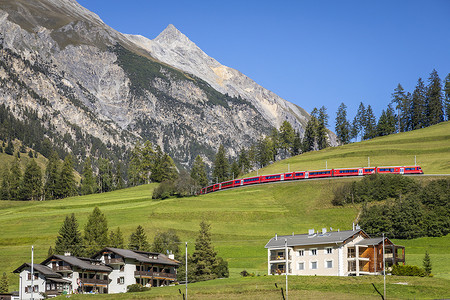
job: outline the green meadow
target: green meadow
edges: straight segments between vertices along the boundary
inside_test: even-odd
[[[274,234],[283,235],[306,232],[311,228],[320,229],[324,227],[343,230],[350,229],[360,210],[360,205],[337,207],[331,206],[332,192],[340,183],[359,179],[344,178],[259,185],[218,192],[202,196],[183,198],[173,198],[161,201],[150,199],[156,183],[102,194],[68,198],[61,200],[34,202],[0,201],[0,271],[9,273],[11,290],[18,290],[18,275],[10,273],[24,262],[30,261],[31,245],[35,246],[35,262],[45,260],[49,246],[53,246],[60,227],[66,215],[74,212],[82,230],[89,214],[97,205],[107,217],[110,229],[120,227],[126,239],[139,224],[144,227],[150,242],[157,230],[175,229],[183,242],[188,242],[188,250],[192,252],[201,219],[212,223],[212,237],[216,251],[229,262],[230,278],[192,284],[195,299],[226,298],[244,299],[281,297],[273,284],[284,284],[284,278],[273,276],[264,276],[267,272],[267,252],[264,246]],[[327,160],[329,168],[366,165],[368,155],[372,165],[401,165],[414,164],[414,154],[426,174],[450,174],[450,122],[446,123],[409,133],[399,134],[298,156],[285,161],[278,162],[264,169],[259,170],[259,174],[270,174],[287,169],[288,162],[291,170],[308,170],[324,168]],[[398,244],[406,246],[407,263],[421,266],[423,257],[426,250],[431,254],[434,278],[412,278],[388,277],[388,288],[393,298],[440,298],[450,297],[450,254],[448,250],[450,236],[438,238],[423,238],[411,240],[393,240]],[[355,297],[378,298],[371,285],[372,281],[380,290],[383,280],[377,277],[356,278],[302,277],[291,276],[293,297],[343,299],[350,296]],[[177,287],[154,289],[148,293],[132,295],[136,300],[142,297],[171,298],[180,298]],[[243,269],[261,276],[241,279],[239,274]],[[116,299],[130,299],[130,295],[121,295]],[[420,180],[431,180],[425,177],[416,177]]]

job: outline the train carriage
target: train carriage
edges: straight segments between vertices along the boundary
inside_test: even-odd
[[[284,174],[275,174],[271,175],[265,175],[261,176],[261,183],[272,182],[280,181],[284,180]]]
[[[317,178],[332,177],[332,170],[315,170],[313,171],[308,171],[307,174],[308,177],[304,177],[307,178]]]

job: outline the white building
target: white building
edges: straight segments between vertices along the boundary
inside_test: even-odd
[[[132,284],[140,283],[146,286],[159,286],[168,285],[176,281],[176,272],[179,262],[160,253],[137,251],[113,248],[105,248],[90,258],[77,257],[69,255],[53,255],[49,257],[40,264],[33,264],[33,276],[31,272],[31,264],[25,263],[13,272],[20,274],[20,282],[19,299],[43,299],[42,292],[49,297],[54,297],[62,294],[83,293],[94,293],[107,294],[127,292],[127,287]]]
[[[288,275],[312,275],[335,276],[354,276],[374,274],[380,274],[383,270],[383,256],[382,251],[383,238],[371,238],[362,230],[356,227],[352,230],[342,231],[334,231],[328,232],[325,228],[320,232],[316,232],[312,229],[308,234],[303,234],[283,236],[279,236],[275,235],[265,246],[268,250],[268,275],[285,274],[286,270],[286,262],[288,267]],[[385,255],[386,267],[389,267],[400,262],[405,262],[405,256],[404,247],[394,245],[389,239],[385,238]],[[398,253],[399,248],[402,250],[400,256]],[[286,249],[288,256],[285,255]]]

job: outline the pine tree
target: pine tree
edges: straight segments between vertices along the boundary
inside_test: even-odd
[[[152,178],[152,172],[155,167],[156,157],[156,153],[153,149],[151,142],[147,140],[144,144],[144,145],[141,152],[141,156],[142,158],[140,168],[141,180],[145,183],[150,183]],[[161,151],[158,151],[160,156]]]
[[[396,132],[396,116],[394,110],[390,104],[389,104],[387,109],[386,111],[387,125],[386,130],[387,134],[392,134]]]
[[[361,141],[366,133],[364,131],[366,123],[366,109],[363,103],[361,101],[355,117],[355,118],[353,126],[356,133],[355,138],[357,139],[359,134],[361,137]]]
[[[47,257],[49,257],[55,254],[54,251],[54,250],[51,245],[48,250]]]
[[[63,165],[61,169],[60,175],[57,181],[57,198],[64,198],[69,197],[75,195],[77,190],[75,178],[74,173],[72,156],[70,154],[65,157]]]
[[[339,107],[336,115],[335,126],[335,131],[337,136],[339,140],[342,144],[348,144],[350,140],[350,125],[347,119],[347,108],[345,104],[341,103]]]
[[[442,102],[443,98],[442,93],[441,81],[436,70],[433,70],[429,78],[429,84],[427,88],[427,109],[428,125],[434,125],[444,121],[444,117],[443,106]]]
[[[9,200],[10,198],[10,169],[7,167],[5,167],[2,173],[2,180],[0,190],[0,199],[3,200]]]
[[[101,193],[106,192],[112,191],[114,189],[113,185],[114,179],[113,177],[112,166],[109,160],[108,159],[100,158],[98,162],[98,168],[99,166],[98,174],[97,179],[98,177],[98,185]]]
[[[93,172],[90,157],[87,157],[83,168],[81,183],[81,194],[83,195],[87,195],[92,194],[97,192],[98,188]]]
[[[447,121],[450,121],[450,73],[446,76],[444,86],[443,92],[444,90],[444,106],[446,118]]]
[[[51,200],[57,198],[58,188],[58,181],[59,177],[60,161],[57,153],[54,150],[51,154],[47,163],[45,174],[44,194],[45,198]]]
[[[289,156],[288,155],[288,154],[292,154],[292,150],[295,136],[295,134],[294,130],[289,122],[285,120],[280,127],[279,133],[280,137],[281,147],[284,151],[285,157]]]
[[[14,151],[14,146],[12,141],[8,141],[6,146],[5,149],[5,154],[12,155],[13,155],[15,150]]]
[[[354,140],[353,139],[357,140],[359,129],[358,125],[359,126],[357,118],[356,114],[355,116],[350,127],[350,131],[349,136],[350,140]]]
[[[78,228],[78,223],[73,213],[69,216],[66,216],[62,226],[59,231],[59,234],[56,240],[54,253],[59,254],[64,254],[65,252],[69,252],[75,256],[83,256],[83,247],[81,234]]]
[[[15,158],[11,165],[10,171],[9,188],[10,186],[9,192],[11,201],[12,200],[19,200],[22,180],[22,173],[19,162],[18,158]]]
[[[179,250],[180,240],[174,229],[168,229],[170,230],[164,232],[158,231],[155,235],[152,246],[152,250],[153,252],[162,253],[167,253],[167,252],[171,253],[175,255],[177,258],[179,254]]]
[[[122,165],[119,161],[117,164],[116,170],[115,181],[115,188],[119,190],[119,189],[123,189],[125,186],[125,185],[122,174]]]
[[[272,140],[270,137],[266,136],[265,138],[259,140],[257,144],[256,153],[256,160],[260,167],[264,167],[268,165],[273,158],[274,157]]]
[[[428,251],[426,251],[425,254],[423,261],[423,265],[426,275],[428,276],[430,275],[432,270],[432,266],[430,257],[428,253]]]
[[[124,242],[123,235],[119,227],[116,227],[118,228],[114,231],[112,230],[110,231],[109,240],[109,244],[111,247],[118,248],[124,248]]]
[[[395,104],[395,109],[397,109],[398,115],[397,114],[398,120],[397,126],[399,132],[403,132],[405,127],[404,121],[405,117],[403,116],[408,113],[404,110],[406,106],[405,103],[407,98],[404,90],[400,83],[397,87],[398,88],[394,89],[394,93],[392,95],[392,102],[390,102]]]
[[[426,112],[426,89],[423,80],[419,78],[415,89],[412,96],[411,107],[411,129],[414,130],[422,128],[425,126]]]
[[[301,153],[302,145],[302,141],[300,135],[300,134],[297,130],[295,133],[292,149],[292,154],[293,156],[298,155]]]
[[[22,200],[40,200],[42,192],[42,172],[40,167],[39,167],[34,159],[31,159],[27,165],[24,174],[23,181],[21,187],[21,192],[20,190]]]
[[[317,137],[318,149],[320,150],[324,149],[329,146],[328,145],[327,130],[326,126],[328,126],[328,114],[326,113],[326,109],[323,105],[319,110],[318,121],[317,133]]]
[[[5,272],[4,272],[0,280],[0,293],[8,293],[9,289],[9,285],[8,278]]]
[[[129,249],[132,250],[146,251],[149,250],[149,244],[147,240],[147,237],[142,226],[140,225],[139,225],[134,233],[132,233],[129,239]]]
[[[108,227],[106,218],[99,208],[95,207],[92,213],[89,215],[87,223],[85,226],[83,241],[85,246],[87,256],[88,255],[92,255],[108,245]]]
[[[161,163],[161,168],[162,172],[161,177],[161,181],[174,181],[178,176],[178,172],[174,162],[172,158],[166,153],[164,153],[160,163]]]
[[[375,115],[373,113],[372,109],[370,105],[369,104],[366,110],[366,114],[365,118],[366,122],[364,130],[365,133],[363,138],[366,140],[369,139],[374,138],[377,134],[377,127]]]
[[[208,181],[205,164],[204,164],[203,160],[200,155],[197,155],[197,156],[194,161],[191,171],[190,175],[198,186],[203,187],[207,186],[208,182]]]
[[[233,179],[239,177],[240,173],[240,170],[239,165],[237,161],[233,161],[233,163],[231,165],[231,176]]]
[[[302,152],[307,152],[312,151],[316,149],[316,134],[317,120],[312,114],[310,119],[307,123],[303,140],[302,144]]]
[[[200,224],[200,229],[195,245],[195,249],[192,257],[193,259],[193,264],[195,265],[194,272],[196,279],[200,281],[203,280],[213,279],[217,277],[217,275],[213,273],[218,264],[216,256],[217,253],[215,252],[211,242],[211,232],[210,234],[211,225],[203,221]]]
[[[213,166],[213,181],[222,182],[228,179],[229,177],[229,163],[226,157],[225,150],[224,146],[221,144],[216,155],[215,160]]]
[[[240,169],[242,174],[248,173],[251,167],[251,164],[248,152],[243,148],[242,147],[239,153],[238,162],[239,169]]]
[[[269,160],[275,161],[280,149],[283,149],[283,139],[281,135],[281,132],[276,128],[272,128],[270,136],[269,135],[270,143],[271,147],[270,152],[272,155],[272,156]]]
[[[137,142],[134,148],[131,152],[131,156],[127,171],[129,180],[131,186],[136,186],[143,183],[140,173],[141,164],[142,156],[142,150],[141,146],[139,142]]]

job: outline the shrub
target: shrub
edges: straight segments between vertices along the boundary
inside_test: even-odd
[[[425,270],[416,266],[410,265],[394,265],[392,268],[392,275],[401,276],[417,276],[424,277],[427,275],[426,274]]]
[[[140,284],[133,284],[128,286],[127,291],[128,292],[132,293],[133,292],[142,292],[150,290],[150,288],[149,287],[145,287]]]

